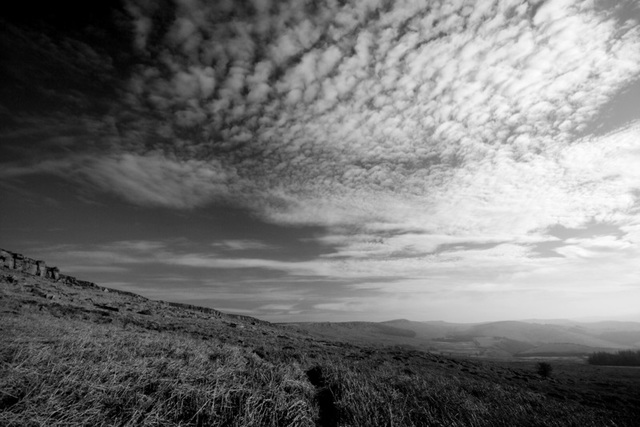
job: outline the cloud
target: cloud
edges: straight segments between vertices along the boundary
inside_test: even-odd
[[[243,239],[234,239],[230,240],[225,240],[218,242],[212,243],[211,247],[224,249],[232,251],[257,250],[266,250],[273,249],[275,246],[266,243],[255,240]]]
[[[114,268],[130,269],[144,264],[169,267],[173,266],[209,269],[257,269],[277,271],[293,276],[311,276],[322,277],[332,274],[324,261],[283,261],[266,258],[246,258],[223,256],[214,250],[203,252],[188,251],[192,247],[190,242],[134,240],[136,241],[118,241],[102,244],[82,246],[72,245],[65,245],[41,248],[37,250],[44,259],[59,260],[73,267],[74,271],[85,269],[97,271],[103,269],[108,270]],[[266,248],[253,241],[232,240],[221,242],[221,245],[213,245],[216,249],[221,247],[228,250],[234,251],[258,248]]]
[[[183,160],[154,153],[142,155],[124,153],[100,157],[82,155],[56,160],[48,160],[35,164],[28,165],[10,164],[0,173],[2,177],[13,178],[45,173],[57,175],[72,179],[84,184],[89,183],[107,192],[113,193],[136,205],[149,206],[157,206],[184,209],[205,205],[215,200],[223,199],[232,195],[232,186],[237,183],[235,170],[213,160],[203,161],[192,159]]]
[[[136,204],[147,205],[153,205],[182,208],[190,208],[209,202],[217,197],[223,197],[229,194],[229,187],[234,171],[224,167],[218,162],[212,161],[204,162],[196,160],[185,160],[169,159],[163,156],[157,155],[138,156],[130,154],[124,154],[117,157],[101,159],[91,165],[91,170],[83,171],[83,174],[107,191],[113,192]]]
[[[542,278],[560,280],[562,267],[582,278],[581,268],[588,259],[608,262],[607,253],[632,254],[640,240],[638,210],[640,127],[636,121],[605,135],[587,134],[609,103],[640,77],[640,28],[636,21],[590,1],[564,0],[531,3],[516,0],[437,2],[418,1],[370,2],[252,2],[241,7],[233,2],[178,1],[163,9],[149,2],[127,1],[139,57],[126,80],[118,111],[108,114],[113,123],[84,153],[61,155],[52,160],[6,163],[0,176],[15,179],[34,173],[54,173],[116,195],[136,205],[192,210],[221,200],[251,210],[264,220],[282,225],[321,225],[327,233],[317,239],[328,250],[318,261],[295,263],[248,257],[219,258],[194,251],[167,255],[168,262],[185,267],[228,269],[255,268],[295,275],[364,280],[374,276],[388,278],[390,286],[371,285],[379,291],[430,286],[442,279],[461,290],[506,289],[509,280],[549,290]],[[625,235],[612,241],[560,241],[548,232],[554,227],[579,228],[594,223],[611,223]],[[255,242],[229,240],[214,248],[223,251],[268,249]],[[536,257],[536,246],[552,242],[554,257]]]
[[[243,269],[256,268],[260,269],[281,271],[292,275],[309,276],[307,275],[323,276],[326,272],[322,262],[308,261],[310,262],[291,262],[257,258],[221,258],[199,254],[187,254],[183,255],[177,255],[166,261],[170,264],[181,266],[218,269]]]
[[[535,194],[526,183],[565,175],[557,156],[598,113],[598,108],[640,72],[639,29],[580,1],[549,2],[537,6],[515,1],[446,4],[419,2],[389,4],[377,1],[339,4],[317,2],[313,7],[289,1],[272,8],[247,4],[247,10],[198,2],[176,2],[174,7],[161,10],[155,5],[131,1],[126,6],[134,18],[135,45],[146,58],[130,76],[122,114],[128,114],[128,124],[120,123],[122,142],[115,142],[118,152],[99,153],[92,183],[135,203],[190,209],[229,195],[251,193],[250,202],[239,196],[234,200],[274,222],[330,225],[369,222],[404,222],[417,211],[415,222],[426,222],[434,215],[450,214],[452,198],[464,204],[480,180],[487,206],[496,191],[518,198],[522,192],[541,201],[540,212],[564,196],[563,191]],[[528,231],[540,225],[529,221],[513,227]],[[450,231],[460,229],[456,215],[451,215]],[[144,149],[154,137],[155,150]],[[383,204],[400,206],[380,209]]]

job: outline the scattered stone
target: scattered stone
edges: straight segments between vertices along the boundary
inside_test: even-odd
[[[43,298],[47,298],[47,294],[41,290],[37,288],[32,288],[31,291],[32,294]]]
[[[117,312],[119,311],[119,308],[106,305],[105,304],[93,303],[94,306],[107,310]]]
[[[16,276],[12,275],[8,275],[4,276],[4,278],[5,281],[10,284],[16,284],[18,283],[18,279]]]

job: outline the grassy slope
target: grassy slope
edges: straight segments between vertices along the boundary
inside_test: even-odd
[[[484,362],[451,358],[394,347],[369,347],[312,338],[302,331],[245,318],[189,309],[93,288],[66,285],[0,269],[0,426],[40,425],[45,426],[103,425],[196,426],[335,426],[534,426],[582,426],[633,425],[640,415],[639,386],[640,373],[633,379],[627,374],[612,378],[609,371],[590,368],[558,367],[551,380],[536,377],[533,365]]]

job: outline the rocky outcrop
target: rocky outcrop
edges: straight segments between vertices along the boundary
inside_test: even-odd
[[[98,287],[93,283],[77,279],[74,277],[61,274],[57,267],[48,267],[44,261],[25,257],[24,255],[5,250],[0,248],[0,265],[8,269],[21,271],[31,275],[43,277],[56,281],[62,281],[67,284],[85,287]]]
[[[73,286],[88,288],[96,288],[105,292],[113,292],[134,297],[142,300],[146,300],[146,298],[130,292],[101,287],[92,282],[81,280],[75,277],[61,274],[57,267],[48,267],[44,261],[32,259],[20,254],[5,250],[0,248],[0,269],[3,268],[11,270],[17,270],[31,275],[43,277],[51,280]]]
[[[12,270],[18,270],[36,276],[54,278],[57,280],[58,270],[56,267],[48,268],[43,260],[37,260],[26,257],[21,254],[15,253],[2,249],[0,249],[0,265]]]

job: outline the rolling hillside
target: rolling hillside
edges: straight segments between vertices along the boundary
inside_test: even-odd
[[[640,414],[640,371],[572,363],[556,364],[552,379],[537,375],[535,362],[512,362],[451,357],[418,349],[421,340],[438,332],[462,333],[463,326],[402,321],[370,323],[276,325],[246,316],[226,314],[210,308],[152,300],[73,278],[52,279],[2,267],[0,275],[0,426],[15,427],[27,425],[59,427],[73,425],[168,426],[432,426],[562,425],[599,426],[634,426]],[[508,352],[523,348],[520,343],[506,339],[485,338],[494,350]],[[380,336],[388,340],[384,346],[375,340]],[[398,346],[393,343],[414,343]]]

